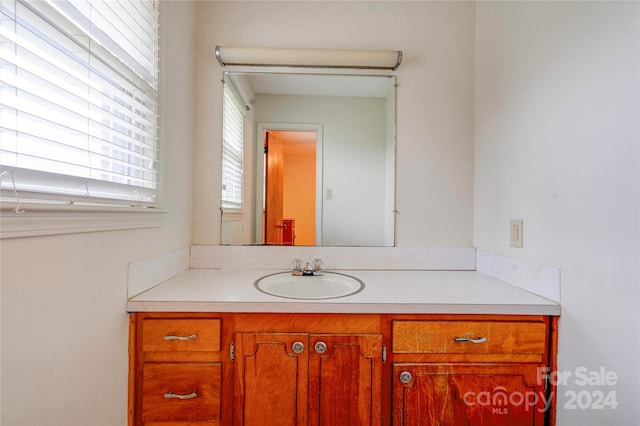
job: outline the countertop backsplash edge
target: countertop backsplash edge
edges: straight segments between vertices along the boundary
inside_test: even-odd
[[[560,269],[556,267],[544,265],[496,254],[480,250],[476,251],[476,270],[479,272],[540,296],[551,300],[560,304],[561,293],[560,292]]]
[[[128,266],[128,278],[127,295],[129,299],[189,269],[189,265],[190,251],[188,247],[177,249],[159,256],[130,262]]]
[[[449,248],[409,247],[324,247],[302,246],[196,246],[191,246],[190,269],[229,268],[268,269],[285,270],[291,268],[293,259],[301,259],[303,263],[312,262],[316,257],[323,260],[323,268],[333,270],[347,269],[352,270],[362,269],[369,270],[475,270],[475,247]]]

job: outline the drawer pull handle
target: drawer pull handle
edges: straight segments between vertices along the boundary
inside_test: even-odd
[[[194,392],[185,395],[175,394],[173,392],[169,392],[164,394],[164,398],[167,399],[175,399],[186,400],[195,398],[198,396],[196,392]]]
[[[193,334],[189,336],[178,336],[170,335],[164,336],[164,340],[167,341],[175,340],[184,341],[189,341],[198,339],[196,334]]]
[[[487,342],[487,338],[486,337],[482,337],[475,339],[460,337],[456,337],[455,340],[455,342],[468,342],[476,344],[479,344]]]

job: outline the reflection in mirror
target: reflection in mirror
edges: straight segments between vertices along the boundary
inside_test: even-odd
[[[226,72],[224,82],[248,112],[244,116],[244,185],[243,204],[240,209],[222,210],[222,244],[241,245],[246,244],[340,246],[393,246],[395,221],[395,76],[256,73]]]

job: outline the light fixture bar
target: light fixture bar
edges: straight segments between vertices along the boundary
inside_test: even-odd
[[[402,61],[402,51],[388,50],[362,50],[328,49],[284,48],[253,48],[216,46],[215,53],[218,62],[223,66],[262,66],[285,67],[322,68],[376,69],[383,70],[396,70]]]

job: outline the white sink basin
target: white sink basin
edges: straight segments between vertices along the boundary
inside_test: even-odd
[[[327,299],[345,297],[360,292],[365,286],[364,282],[355,277],[344,274],[333,272],[323,272],[322,275],[306,276],[295,276],[289,271],[267,275],[257,280],[254,285],[259,290],[270,295],[287,298],[300,299]]]

